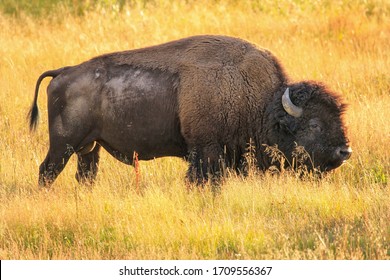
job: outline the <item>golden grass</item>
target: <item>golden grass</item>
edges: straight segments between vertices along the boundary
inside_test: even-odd
[[[390,259],[390,219],[390,79],[388,71],[390,63],[390,5],[385,1],[338,1],[338,5],[331,5],[324,1],[285,1],[248,1],[243,3],[232,1],[158,1],[144,5],[139,1],[120,12],[107,6],[88,11],[81,18],[64,11],[47,19],[22,16],[16,19],[0,14],[0,152],[0,259],[262,259]],[[191,35],[204,33],[230,35],[243,38],[274,51],[294,80],[311,79],[321,80],[343,95],[350,105],[346,117],[354,153],[350,161],[322,181],[297,179],[290,174],[273,175],[252,173],[247,179],[233,176],[223,184],[220,192],[214,193],[208,188],[188,191],[183,181],[187,165],[181,159],[167,158],[141,163],[141,194],[136,194],[134,169],[116,161],[106,153],[102,153],[101,168],[95,187],[79,186],[74,178],[76,167],[73,157],[50,191],[39,190],[37,183],[38,166],[45,157],[48,145],[46,94],[41,90],[39,100],[41,115],[40,126],[35,134],[29,133],[26,115],[32,100],[36,79],[45,70],[78,63],[102,53],[147,46]],[[44,81],[43,90],[49,81]]]

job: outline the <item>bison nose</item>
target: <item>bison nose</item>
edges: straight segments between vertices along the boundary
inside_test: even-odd
[[[344,161],[349,159],[352,153],[352,149],[348,146],[341,146],[343,147],[338,147],[335,152],[336,153],[336,157]]]

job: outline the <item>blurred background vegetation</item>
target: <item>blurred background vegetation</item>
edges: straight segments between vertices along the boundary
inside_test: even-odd
[[[172,1],[158,0],[58,0],[0,0],[0,10],[5,14],[17,17],[24,15],[36,17],[51,18],[61,12],[65,11],[75,16],[84,16],[86,12],[98,9],[103,9],[110,10],[114,12],[122,12],[126,7],[156,5]],[[287,15],[292,10],[304,12],[312,12],[316,11],[320,12],[338,9],[342,10],[354,8],[364,9],[366,16],[375,17],[380,20],[390,15],[390,1],[386,0],[340,0],[336,1],[330,0],[281,0],[277,1],[269,0],[248,0],[244,1],[234,0],[211,0],[210,2],[215,2],[216,4],[225,3],[229,5],[241,4],[244,3],[255,11],[263,12],[269,14],[276,14]],[[184,2],[187,6],[197,2],[196,0],[186,0],[177,2]]]
[[[390,75],[390,0],[282,0],[278,1],[264,0],[210,0],[146,0],[116,1],[0,0],[0,259],[390,259]],[[36,80],[42,72],[67,65],[75,65],[100,54],[149,46],[196,34],[223,34],[242,38],[272,51],[282,62],[292,80],[313,79],[321,81],[342,94],[349,106],[345,116],[354,153],[350,160],[321,181],[313,179],[301,180],[292,174],[253,173],[246,178],[232,174],[222,186],[222,193],[214,194],[209,188],[188,190],[184,182],[187,163],[177,158],[163,158],[140,163],[140,194],[136,191],[137,179],[134,169],[119,162],[103,150],[99,174],[94,188],[78,185],[75,179],[76,157],[72,157],[67,166],[50,190],[40,190],[37,185],[39,165],[47,153],[48,141],[47,99],[45,91],[50,79],[43,80],[38,101],[41,112],[40,126],[35,134],[29,133],[26,115],[31,104]]]

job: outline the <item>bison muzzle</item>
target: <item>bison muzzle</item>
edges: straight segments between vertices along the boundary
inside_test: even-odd
[[[277,58],[270,52],[240,39],[222,36],[195,36],[152,47],[102,55],[78,65],[45,72],[39,78],[36,85],[34,102],[30,111],[30,128],[34,129],[37,125],[38,113],[37,101],[40,82],[46,77],[52,77],[48,90],[49,151],[39,170],[39,184],[50,185],[62,171],[72,154],[78,155],[77,180],[81,182],[90,182],[95,179],[99,164],[99,152],[102,147],[117,159],[127,164],[132,164],[135,151],[141,161],[166,156],[184,157],[189,162],[188,181],[202,184],[209,179],[219,179],[226,169],[241,172],[245,169],[245,158],[248,142],[252,142],[256,148],[254,156],[259,169],[266,170],[272,165],[280,167],[294,166],[294,155],[297,147],[303,147],[309,157],[300,163],[310,171],[325,172],[337,168],[351,156],[351,150],[342,117],[346,107],[339,96],[321,83],[312,81],[291,82]],[[267,150],[269,146],[278,148],[285,156],[284,166],[274,160]]]

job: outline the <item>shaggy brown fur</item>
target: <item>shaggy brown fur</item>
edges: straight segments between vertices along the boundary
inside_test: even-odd
[[[51,126],[51,146],[47,157],[40,168],[40,183],[51,183],[61,171],[69,157],[69,152],[64,154],[64,145],[70,143],[79,156],[78,180],[90,175],[95,178],[100,144],[122,162],[130,163],[135,150],[141,160],[162,156],[186,156],[190,163],[188,177],[191,182],[202,183],[212,175],[219,179],[226,167],[242,171],[244,161],[243,156],[249,141],[253,141],[257,149],[257,163],[262,170],[267,169],[271,164],[271,158],[265,153],[264,145],[277,145],[290,162],[296,144],[303,145],[316,163],[305,163],[323,171],[338,167],[349,155],[346,151],[348,144],[341,116],[345,107],[337,96],[319,82],[304,82],[291,84],[280,63],[270,52],[240,39],[223,36],[195,36],[152,47],[102,55],[76,66],[43,73],[38,81],[31,117],[31,127],[35,126],[37,113],[36,100],[40,81],[47,76],[55,77],[49,87],[49,122]],[[303,108],[303,115],[298,118],[291,117],[282,107],[281,97],[288,86],[291,92],[291,102]],[[89,155],[85,153],[85,148],[95,141],[99,144]],[[80,111],[81,106],[87,106],[92,114],[84,114]],[[82,127],[74,122],[75,117],[84,122]],[[51,105],[50,100],[55,100],[64,107]],[[62,123],[57,121],[61,115]]]

